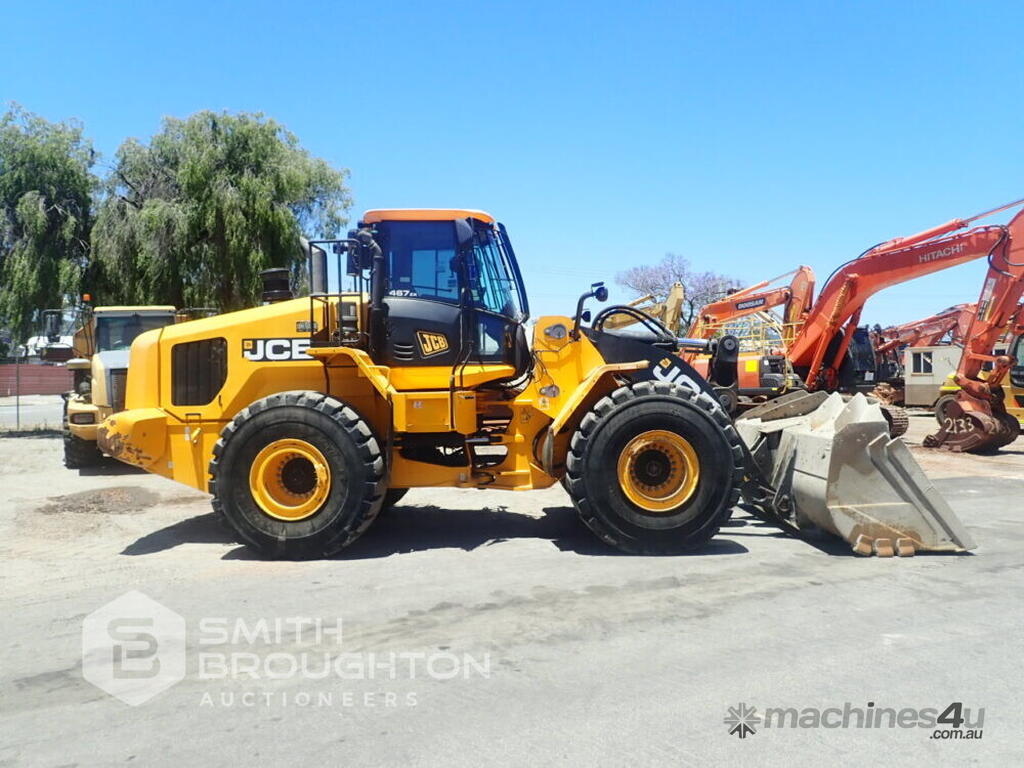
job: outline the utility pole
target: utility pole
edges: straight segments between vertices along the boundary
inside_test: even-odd
[[[15,381],[15,404],[16,424],[15,431],[20,432],[20,369],[18,347],[15,347],[15,370],[16,374]]]

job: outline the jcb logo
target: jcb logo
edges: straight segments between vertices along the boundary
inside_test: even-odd
[[[653,369],[653,377],[660,381],[666,381],[683,385],[689,388],[699,395],[702,391],[699,385],[689,376],[671,362],[668,358],[664,358],[659,362],[658,366]]]
[[[242,346],[242,354],[248,360],[256,362],[272,361],[313,360],[306,352],[310,345],[310,340],[306,338],[270,338],[268,339],[243,339]]]
[[[447,338],[442,334],[423,331],[417,331],[417,338],[420,348],[423,357],[429,357],[446,352],[449,348]]]

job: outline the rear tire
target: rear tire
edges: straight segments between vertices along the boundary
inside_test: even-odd
[[[385,493],[381,510],[381,514],[389,510],[401,501],[402,498],[407,494],[410,489],[406,488],[400,488],[396,489],[390,489]]]
[[[598,402],[583,419],[573,438],[567,462],[567,486],[582,521],[605,542],[632,554],[676,554],[702,547],[716,534],[738,500],[744,472],[743,446],[728,416],[710,395],[665,382],[643,382],[620,388]]]
[[[296,391],[273,394],[243,409],[221,432],[209,469],[213,506],[243,543],[271,558],[304,559],[330,556],[354,541],[374,521],[384,500],[384,462],[378,442],[368,424],[356,412],[337,399],[318,392]]]

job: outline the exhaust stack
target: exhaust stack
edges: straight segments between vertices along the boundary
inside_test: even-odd
[[[290,271],[286,268],[274,268],[260,271],[260,276],[262,283],[261,301],[266,304],[287,300],[293,298],[290,282]]]

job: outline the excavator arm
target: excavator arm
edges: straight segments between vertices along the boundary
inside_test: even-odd
[[[882,355],[907,347],[936,345],[948,334],[952,333],[954,338],[958,335],[962,339],[973,318],[977,304],[959,304],[926,318],[880,330],[875,348],[877,354]],[[958,343],[953,337],[952,342]]]

